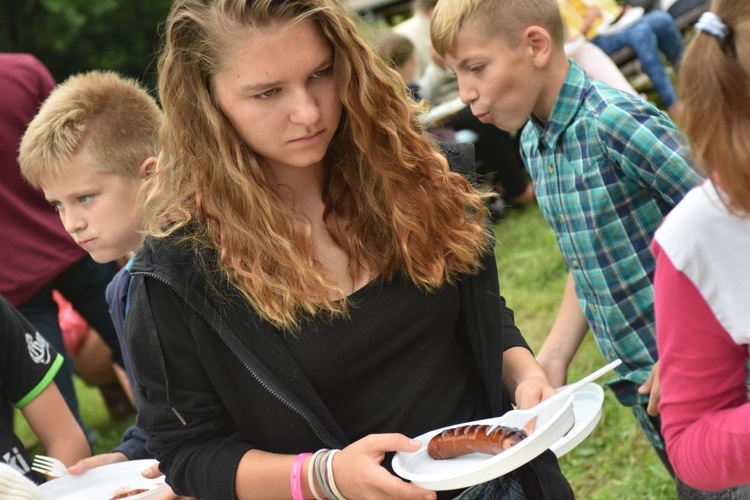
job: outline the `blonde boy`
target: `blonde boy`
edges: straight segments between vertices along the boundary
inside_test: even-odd
[[[112,72],[93,71],[88,73],[72,76],[52,92],[29,125],[21,141],[19,159],[22,173],[29,182],[43,191],[46,198],[58,212],[66,231],[98,262],[107,262],[130,256],[142,244],[142,201],[139,194],[144,180],[154,168],[158,151],[158,133],[163,115],[156,102],[135,80],[124,78]],[[122,460],[152,457],[145,449],[145,436],[134,426],[126,431],[122,444],[111,453],[93,457],[71,468],[71,473],[81,473],[89,467]],[[124,348],[123,327],[129,279],[128,264],[114,278],[107,289],[107,299],[122,351],[125,368],[130,373],[129,359]]]
[[[509,131],[523,127],[521,143],[523,161],[531,176],[540,209],[556,233],[558,245],[570,272],[558,317],[537,356],[553,385],[564,385],[569,365],[589,326],[603,355],[609,360],[622,359],[617,378],[610,385],[621,403],[631,408],[670,473],[657,418],[658,384],[654,384],[657,359],[652,281],[655,262],[648,246],[663,217],[701,179],[688,162],[680,134],[672,122],[650,103],[592,80],[576,63],[566,58],[563,48],[563,26],[556,0],[439,0],[431,22],[431,34],[434,47],[457,73],[461,97],[480,120]]]
[[[136,250],[141,244],[142,236],[139,232],[142,216],[138,195],[142,182],[155,163],[155,156],[158,150],[158,129],[161,119],[161,112],[153,98],[135,81],[123,78],[112,72],[94,71],[71,77],[52,92],[28,127],[21,142],[19,158],[22,174],[34,186],[42,189],[47,199],[58,212],[65,228],[77,243],[98,262],[110,262]]]

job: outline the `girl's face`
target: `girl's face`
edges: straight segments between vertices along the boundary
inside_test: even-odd
[[[323,159],[341,118],[343,107],[332,71],[334,56],[333,50],[315,22],[307,21],[294,24],[277,24],[267,29],[248,29],[233,40],[226,49],[224,70],[215,76],[214,87],[218,105],[244,142],[261,157],[265,165],[281,176],[287,171],[318,165]]]

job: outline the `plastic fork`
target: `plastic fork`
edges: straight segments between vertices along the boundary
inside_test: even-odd
[[[565,399],[575,392],[622,364],[621,359],[617,359],[589,374],[578,381],[568,386],[561,390],[555,395],[539,403],[535,406],[526,410],[513,410],[513,412],[524,413],[537,414],[543,409],[557,401]],[[488,427],[487,434],[488,435],[501,424],[496,424]]]
[[[59,460],[51,457],[40,455],[36,455],[33,460],[31,469],[46,475],[48,476],[57,477],[63,476],[68,474],[67,467]]]

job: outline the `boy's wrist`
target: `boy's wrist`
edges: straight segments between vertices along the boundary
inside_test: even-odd
[[[536,359],[544,371],[550,383],[553,387],[559,387],[566,384],[567,380],[567,373],[569,365],[569,361],[560,356],[549,355],[541,351],[540,352]]]

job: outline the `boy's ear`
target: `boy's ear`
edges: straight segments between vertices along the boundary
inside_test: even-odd
[[[144,179],[149,176],[155,171],[156,165],[156,157],[148,157],[143,161],[138,170],[138,177]]]
[[[548,31],[541,27],[537,26],[530,26],[525,31],[523,35],[523,40],[530,54],[532,62],[538,69],[546,68],[551,59],[554,48],[553,42]]]

